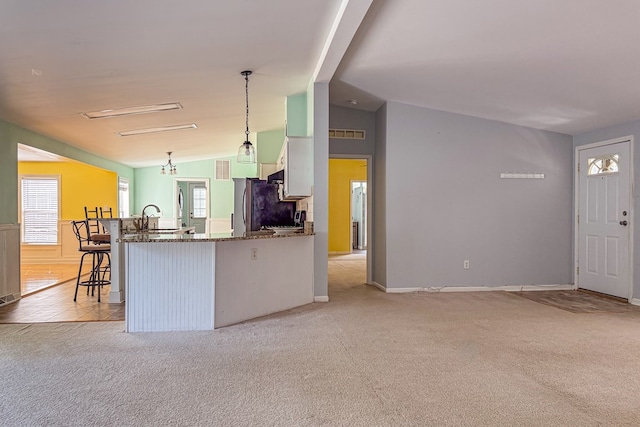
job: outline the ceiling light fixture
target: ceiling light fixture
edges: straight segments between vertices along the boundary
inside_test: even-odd
[[[168,167],[170,176],[171,175],[176,175],[177,173],[176,166],[172,163],[171,156],[172,152],[166,152],[168,156],[168,162],[165,164],[161,166],[161,173],[162,175],[166,174],[165,167]]]
[[[177,130],[190,129],[194,129],[198,126],[194,123],[189,124],[175,125],[168,126],[149,128],[145,129],[133,130],[117,132],[118,135],[123,136],[132,136],[153,133],[170,131]]]
[[[249,112],[248,89],[248,78],[252,73],[252,71],[244,71],[240,73],[243,75],[245,79],[246,109],[246,121],[245,142],[239,147],[238,151],[237,162],[240,163],[256,163],[255,150],[253,146],[249,140]]]
[[[179,103],[168,103],[164,104],[159,104],[143,106],[131,107],[114,109],[110,109],[93,112],[82,113],[81,115],[88,119],[108,118],[122,116],[157,112],[181,109],[184,107]]]

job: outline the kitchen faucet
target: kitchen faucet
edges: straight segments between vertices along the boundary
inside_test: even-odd
[[[160,208],[157,205],[153,204],[148,204],[143,208],[142,213],[142,218],[141,231],[148,230],[149,228],[149,217],[147,214],[146,218],[146,222],[145,219],[145,213],[146,209],[150,207],[154,207],[159,215],[161,212]]]

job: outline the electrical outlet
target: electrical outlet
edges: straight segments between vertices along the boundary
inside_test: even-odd
[[[464,260],[463,264],[463,268],[466,269],[470,269],[470,261],[468,260]]]
[[[257,248],[252,248],[251,251],[251,260],[257,260]]]

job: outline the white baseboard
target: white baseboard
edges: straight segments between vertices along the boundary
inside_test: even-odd
[[[386,292],[386,287],[377,282],[373,281],[374,282],[368,282],[367,284],[378,288],[379,289],[384,292]]]
[[[314,302],[329,302],[329,297],[327,296],[314,296]]]
[[[454,286],[432,287],[394,288],[387,288],[375,282],[369,283],[387,293],[400,293],[423,292],[429,292],[433,293],[444,292],[472,292],[495,291],[506,291],[510,292],[529,291],[564,290],[574,290],[576,289],[575,285],[571,284],[543,285],[518,285],[496,286]]]
[[[636,298],[633,298],[628,302],[633,305],[640,306],[640,299]]]
[[[329,250],[328,255],[348,255],[352,253],[351,251],[330,251]]]

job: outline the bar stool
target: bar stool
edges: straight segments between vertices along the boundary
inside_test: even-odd
[[[100,223],[99,218],[105,218],[104,214],[108,214],[110,219],[112,217],[111,208],[107,210],[99,209],[96,207],[92,210],[85,206],[84,208],[85,214],[85,218],[87,221],[87,228],[89,235],[89,239],[93,242],[101,244],[104,243],[110,243],[110,236],[105,227]]]
[[[87,286],[87,296],[89,293],[89,287],[91,287],[91,294],[93,297],[96,286],[98,290],[98,302],[102,301],[100,291],[102,286],[110,284],[110,245],[108,244],[91,242],[88,219],[78,221],[71,221],[72,227],[75,235],[79,243],[79,250],[82,254],[79,267],[74,297],[74,302],[76,301],[79,286]],[[91,270],[88,280],[82,280],[82,271],[85,259],[89,254],[91,257]],[[106,255],[106,264],[102,265],[105,261]]]

